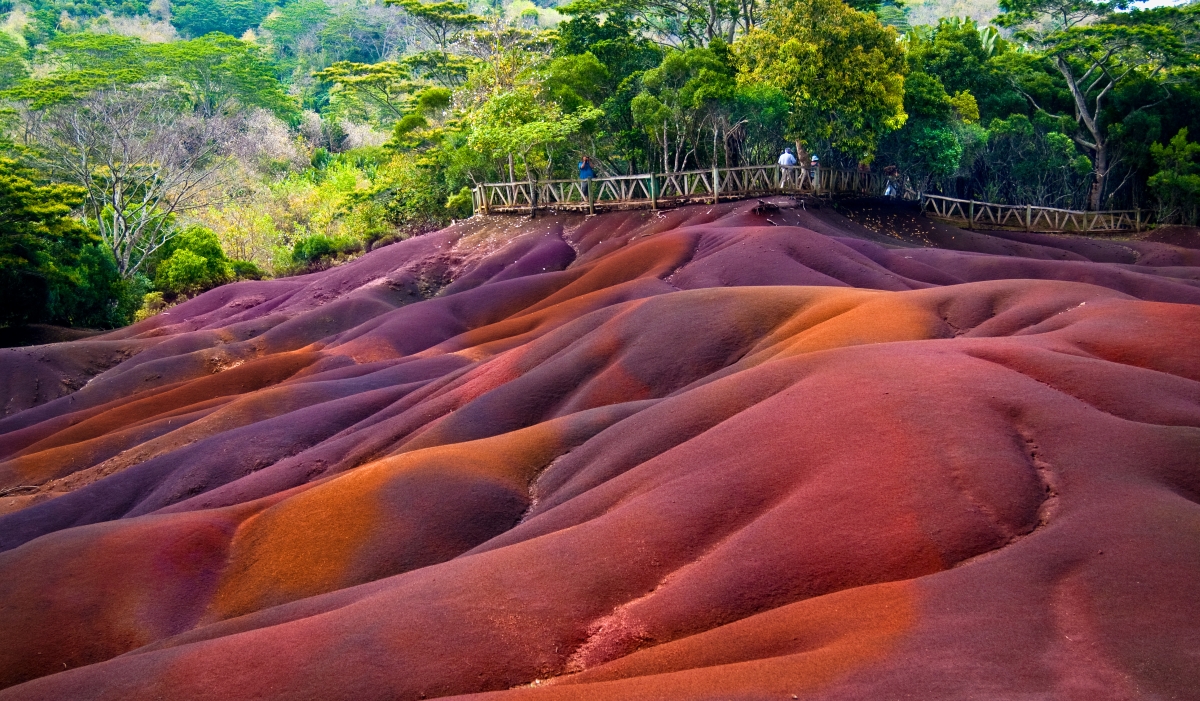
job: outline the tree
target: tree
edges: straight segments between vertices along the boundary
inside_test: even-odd
[[[384,0],[387,4],[399,6],[415,20],[418,30],[445,55],[448,45],[458,33],[484,23],[483,18],[468,12],[466,3],[452,0],[444,0],[440,2],[424,3],[419,0]]]
[[[559,9],[563,13],[578,16],[604,16],[621,18],[636,17],[645,24],[655,38],[666,46],[683,49],[708,46],[713,40],[720,39],[731,44],[738,35],[747,32],[756,25],[764,3],[759,0],[576,0]]]
[[[601,116],[600,110],[586,106],[573,113],[564,114],[557,104],[542,102],[531,87],[522,86],[513,90],[495,94],[470,116],[469,146],[498,159],[512,153],[520,158],[528,180],[535,180],[535,171],[547,176],[552,170],[554,150],[580,131],[585,123]]]
[[[166,243],[173,234],[171,223],[176,215],[207,203],[204,199],[217,185],[217,175],[225,161],[221,152],[234,133],[236,122],[224,117],[209,118],[180,111],[176,94],[155,86],[100,89],[81,99],[46,108],[38,113],[30,130],[47,169],[84,189],[84,215],[113,253],[120,274],[127,279],[137,273],[146,257]]]
[[[1200,217],[1200,143],[1188,142],[1188,129],[1183,128],[1165,145],[1155,142],[1151,149],[1154,160],[1160,170],[1148,179],[1148,186],[1160,203],[1160,221],[1165,222],[1177,221],[1186,224],[1195,225]]]
[[[83,192],[76,186],[45,181],[44,175],[12,158],[0,157],[0,326],[37,322],[110,328],[127,322],[138,296],[122,283],[111,256],[97,240],[71,216],[72,209],[81,203]]]
[[[314,74],[319,79],[333,83],[340,90],[355,99],[371,105],[380,113],[382,123],[389,124],[404,116],[406,97],[422,86],[413,81],[408,69],[396,62],[390,61],[373,64],[365,64],[342,61]]]
[[[299,111],[294,99],[288,96],[279,80],[275,77],[273,67],[258,47],[225,34],[213,33],[188,41],[145,46],[144,50],[150,61],[150,70],[173,81],[189,99],[193,108],[207,117],[237,111],[244,107],[261,107],[269,110],[285,121],[295,123],[299,118]]]
[[[907,116],[903,107],[905,62],[894,29],[882,26],[874,16],[854,10],[839,0],[782,0],[766,9],[762,26],[754,28],[733,46],[741,68],[741,83],[768,82],[783,91],[793,103],[789,135],[807,148],[834,148],[862,161],[870,161],[881,136],[904,125]]]
[[[735,90],[734,68],[728,59],[723,42],[717,41],[709,48],[668,52],[660,66],[644,73],[641,80],[645,88],[630,104],[636,123],[642,126],[662,150],[662,167],[665,172],[682,171],[700,146],[702,133],[706,128],[712,132],[714,149],[711,155],[715,159],[717,139],[727,143],[730,132],[737,127],[731,123],[727,104],[732,100]]]
[[[1195,63],[1196,32],[1200,9],[1194,6],[1114,13],[1125,5],[1124,0],[1097,2],[1090,0],[1001,0],[1001,8],[1006,12],[996,20],[1002,25],[1018,28],[1017,37],[1044,51],[1065,80],[1073,103],[1075,118],[1080,128],[1074,140],[1092,155],[1093,177],[1087,201],[1090,209],[1099,209],[1106,191],[1107,182],[1116,159],[1112,158],[1108,129],[1107,101],[1116,87],[1129,80],[1147,78],[1169,80],[1172,68]]]
[[[214,232],[203,227],[193,226],[185,229],[172,239],[169,245],[170,251],[156,266],[154,279],[156,289],[171,295],[192,295],[228,282],[232,276],[229,263]]]

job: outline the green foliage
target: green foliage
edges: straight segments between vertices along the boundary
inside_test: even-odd
[[[26,51],[23,45],[6,33],[0,32],[0,90],[6,90],[13,87],[29,75],[29,67],[24,55]]]
[[[75,326],[112,327],[127,323],[140,292],[133,289],[137,282],[122,282],[110,252],[69,215],[81,199],[80,189],[72,186],[45,182],[39,173],[11,158],[0,157],[0,326],[40,322]]]
[[[298,240],[294,245],[292,254],[293,262],[301,265],[310,266],[326,260],[359,252],[364,248],[360,241],[348,236],[331,237],[323,234],[314,234]]]
[[[171,4],[172,22],[184,35],[197,37],[214,32],[220,32],[237,37],[250,29],[259,25],[272,9],[272,4],[261,0],[180,0]]]
[[[203,227],[194,226],[183,230],[172,238],[154,272],[154,285],[157,290],[166,294],[190,296],[228,282],[233,275],[215,232]]]
[[[911,72],[922,72],[938,78],[950,96],[964,91],[972,94],[978,101],[979,120],[987,121],[1014,113],[1023,113],[1027,107],[1026,99],[1012,84],[1012,66],[1007,68],[999,61],[1000,57],[1014,52],[1010,43],[997,36],[993,30],[981,30],[973,21],[954,18],[942,18],[935,27],[917,27],[906,35],[908,65]]]
[[[874,16],[858,12],[838,0],[783,0],[767,8],[764,23],[741,38],[735,46],[742,72],[739,78],[743,83],[760,81],[772,84],[787,94],[794,107],[788,131],[796,141],[817,150],[834,148],[861,160],[870,160],[881,137],[903,125],[907,117],[903,107],[905,65],[903,51],[892,28],[882,26]]]
[[[1183,127],[1165,146],[1155,141],[1151,148],[1153,159],[1159,170],[1148,179],[1148,187],[1159,202],[1161,221],[1196,225],[1200,216],[1200,143],[1188,142],[1188,130]]]
[[[410,71],[399,63],[390,61],[370,65],[342,61],[314,74],[317,78],[332,83],[348,103],[350,109],[357,108],[358,113],[380,124],[390,124],[404,115],[408,96],[423,86],[412,80]]]
[[[556,103],[542,101],[532,88],[520,87],[512,91],[494,94],[469,117],[468,145],[487,156],[498,160],[509,154],[519,157],[527,178],[546,177],[552,168],[554,150],[583,129],[584,124],[601,116],[601,111],[592,107],[584,107],[573,113],[564,113]]]
[[[211,34],[196,39],[165,44],[146,44],[136,38],[80,33],[60,36],[46,46],[42,60],[53,69],[48,74],[19,81],[7,94],[39,110],[80,99],[101,89],[129,87],[153,82],[171,84],[182,103],[206,115],[229,111],[238,107],[255,106],[268,109],[287,121],[295,122],[299,115],[296,105],[273,74],[272,66],[258,47],[222,34]]]
[[[435,46],[445,53],[448,44],[457,34],[484,23],[483,18],[467,12],[467,3],[450,0],[443,0],[439,2],[424,3],[419,0],[384,0],[389,4],[400,7],[411,16],[420,32]]]

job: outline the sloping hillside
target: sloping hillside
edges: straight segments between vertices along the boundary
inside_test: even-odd
[[[926,221],[900,237],[859,225],[834,212],[783,199],[587,218],[473,219],[313,275],[224,286],[123,331],[69,343],[0,351],[6,415],[0,426],[0,685],[0,699],[414,699],[477,694],[503,699],[1186,698],[1200,685],[1200,505],[1200,251],[1157,243],[967,232]]]

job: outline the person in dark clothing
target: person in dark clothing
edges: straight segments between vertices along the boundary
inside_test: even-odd
[[[581,187],[583,195],[587,198],[589,191],[590,180],[595,177],[595,172],[590,161],[590,157],[585,155],[579,165],[579,176],[582,183]]]

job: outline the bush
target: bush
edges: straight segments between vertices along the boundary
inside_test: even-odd
[[[157,290],[173,297],[179,295],[191,296],[230,281],[231,275],[229,263],[214,232],[202,227],[189,227],[174,237],[172,244],[173,251],[155,267],[154,283]]]
[[[324,260],[336,258],[340,255],[344,256],[363,251],[363,244],[354,238],[346,236],[338,236],[332,237],[321,234],[314,234],[300,239],[294,245],[292,255],[293,261],[297,264],[310,266]]]
[[[229,262],[229,269],[231,273],[236,280],[262,280],[266,275],[262,269],[254,263],[250,261],[240,260],[234,260]]]
[[[1148,186],[1159,202],[1161,223],[1179,223],[1195,225],[1200,218],[1200,143],[1188,142],[1188,128],[1182,128],[1165,146],[1156,142],[1151,146],[1151,152],[1159,171],[1149,178]]]

